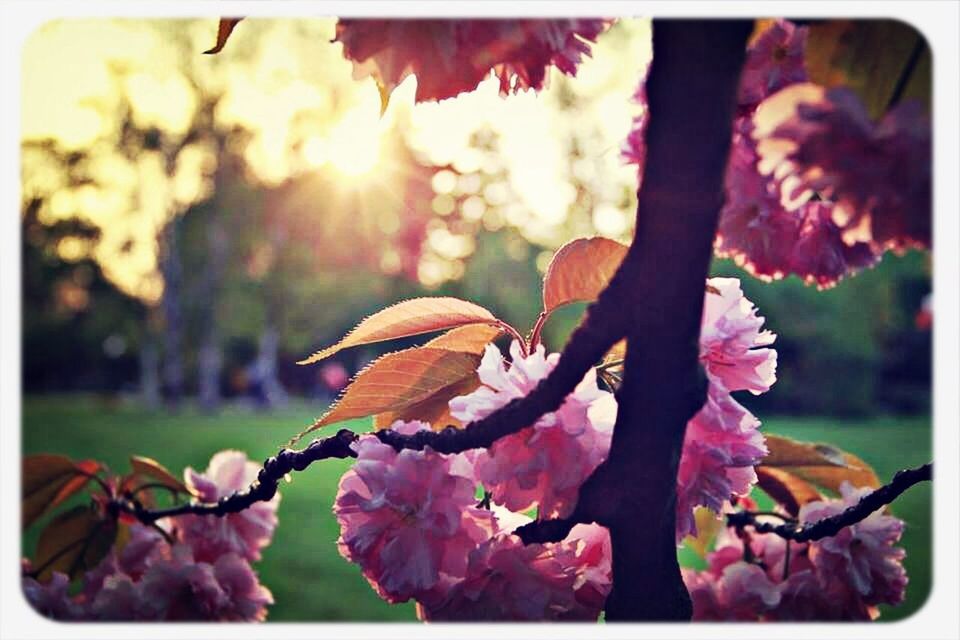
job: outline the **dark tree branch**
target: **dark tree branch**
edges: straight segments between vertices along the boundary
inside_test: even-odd
[[[732,527],[741,528],[749,526],[759,533],[773,533],[789,541],[804,542],[813,541],[836,535],[843,528],[860,522],[879,509],[892,502],[908,489],[916,484],[932,480],[932,462],[917,468],[902,470],[895,475],[891,482],[862,497],[857,504],[851,506],[841,513],[816,522],[803,524],[792,522],[777,524],[756,520],[764,514],[747,511],[732,513],[727,516],[727,524]]]
[[[330,458],[340,458],[357,457],[350,445],[358,438],[355,433],[344,428],[333,436],[316,439],[301,451],[281,449],[276,456],[267,459],[259,473],[256,481],[247,490],[224,497],[215,503],[192,502],[164,509],[146,509],[137,499],[117,498],[111,505],[114,509],[132,514],[142,523],[151,524],[162,518],[187,514],[221,516],[242,511],[259,501],[268,501],[275,495],[280,481],[288,473],[305,469],[314,461]]]
[[[580,522],[576,514],[568,518],[560,519],[537,520],[518,527],[513,533],[519,536],[524,544],[559,542],[567,537],[574,526]]]
[[[730,147],[736,95],[748,37],[753,27],[752,21],[725,21],[655,20],[653,27],[653,60],[646,86],[650,116],[646,139],[646,161],[638,202],[635,237],[620,272],[630,284],[620,294],[617,311],[627,318],[627,351],[622,384],[617,392],[618,414],[609,457],[582,486],[575,513],[577,521],[595,521],[610,529],[613,552],[613,586],[605,606],[607,621],[656,620],[689,620],[693,609],[680,574],[676,551],[676,477],[687,422],[705,401],[706,381],[699,365],[699,338],[704,292],[716,226],[724,196],[723,181]]]

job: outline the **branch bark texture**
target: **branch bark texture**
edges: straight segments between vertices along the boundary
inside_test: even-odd
[[[748,511],[733,513],[727,517],[728,526],[739,527],[751,526],[759,533],[772,533],[786,539],[801,542],[813,541],[836,535],[843,528],[860,522],[876,511],[891,503],[905,491],[916,484],[932,480],[932,462],[916,468],[899,471],[889,483],[864,496],[855,504],[838,514],[813,523],[800,524],[793,522],[778,524],[757,520],[758,514]]]

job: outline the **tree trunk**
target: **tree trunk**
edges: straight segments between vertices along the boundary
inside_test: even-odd
[[[687,422],[705,401],[706,381],[698,362],[698,342],[705,286],[719,211],[723,201],[723,179],[729,150],[738,81],[752,21],[653,21],[653,61],[647,85],[650,119],[646,136],[647,156],[638,205],[635,237],[622,268],[601,298],[615,296],[627,317],[627,352],[622,385],[617,394],[619,408],[609,458],[582,487],[579,508],[610,529],[613,548],[613,587],[605,606],[608,621],[690,620],[692,605],[679,571],[675,538],[676,477]]]
[[[173,408],[177,408],[182,400],[184,380],[183,351],[183,314],[181,298],[182,276],[182,269],[177,240],[181,217],[175,213],[161,232],[160,268],[164,281],[164,287],[161,302],[164,322],[163,337],[163,386],[167,403]]]
[[[288,395],[279,381],[277,373],[277,364],[279,352],[279,334],[274,315],[268,307],[267,323],[260,337],[258,353],[255,365],[256,376],[261,386],[261,390],[265,406],[273,408],[284,406],[288,401]]]
[[[228,236],[222,220],[224,212],[216,199],[207,230],[208,259],[203,276],[202,292],[203,322],[203,334],[198,356],[199,402],[201,410],[208,412],[218,411],[221,402],[220,383],[223,361],[217,312],[217,304],[221,288],[228,247]],[[218,180],[218,187],[223,182]]]
[[[140,350],[140,394],[142,404],[147,408],[153,410],[159,409],[161,404],[160,374],[159,370],[160,360],[156,342],[150,337],[145,337],[144,342]]]

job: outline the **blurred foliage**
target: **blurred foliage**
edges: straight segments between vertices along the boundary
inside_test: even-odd
[[[629,100],[649,56],[648,22],[624,20],[600,38],[593,56],[573,79],[555,73],[546,91],[500,99],[494,82],[456,100],[412,106],[412,86],[398,86],[382,119],[375,85],[354,81],[337,45],[330,45],[332,20],[245,20],[237,30],[230,55],[200,56],[215,34],[216,21],[96,21],[52,22],[32,38],[25,55],[38,94],[25,127],[23,150],[24,388],[27,392],[70,390],[134,391],[142,379],[138,356],[162,332],[166,318],[159,308],[166,291],[157,263],[166,233],[171,233],[182,276],[175,298],[181,306],[183,358],[187,392],[197,390],[202,349],[212,340],[222,353],[221,390],[226,397],[244,393],[267,330],[279,336],[278,378],[289,391],[330,399],[335,391],[322,384],[319,368],[293,364],[316,349],[332,343],[364,317],[392,303],[419,295],[450,295],[478,303],[525,332],[531,328],[539,312],[541,276],[554,250],[573,237],[596,235],[629,240],[635,203],[636,168],[623,165],[618,149],[637,111]],[[821,293],[793,279],[766,284],[751,278],[728,261],[715,261],[714,275],[737,275],[778,339],[780,381],[768,395],[742,398],[761,416],[778,412],[847,415],[930,410],[930,331],[916,328],[913,320],[930,288],[928,258],[913,253],[900,257],[889,255],[876,267]],[[548,349],[559,350],[584,310],[582,303],[557,310],[544,329]],[[422,337],[348,350],[333,358],[353,373],[385,350],[400,349],[424,341]],[[61,112],[41,99],[50,73],[65,98]],[[64,43],[82,44],[68,73],[45,58],[73,50]]]

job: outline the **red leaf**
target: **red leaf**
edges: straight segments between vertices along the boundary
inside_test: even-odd
[[[52,454],[38,454],[25,457],[22,464],[22,525],[25,530],[49,509],[62,502],[82,488],[90,478],[84,473],[93,473],[100,468],[99,464],[91,460],[75,463],[65,456]]]
[[[117,536],[117,527],[115,521],[103,518],[87,506],[78,506],[61,514],[51,521],[40,535],[35,558],[32,564],[40,572],[36,579],[42,582],[49,580],[55,570],[68,575],[71,579],[82,572],[92,568],[103,559],[109,551]]]
[[[74,464],[77,472],[60,490],[50,505],[51,508],[61,503],[82,489],[103,466],[96,461],[87,459]]]

